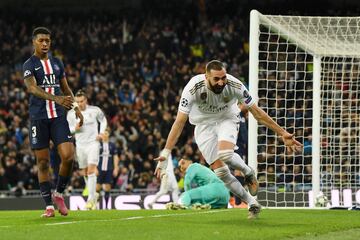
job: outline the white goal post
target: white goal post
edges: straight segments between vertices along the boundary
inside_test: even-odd
[[[263,206],[276,207],[313,207],[317,196],[321,191],[329,200],[329,207],[360,205],[360,17],[321,17],[264,15],[253,9],[250,15],[250,41],[249,86],[250,92],[257,101],[259,106],[266,112],[282,127],[291,133],[295,133],[297,139],[304,144],[303,152],[295,154],[287,154],[284,146],[279,137],[265,127],[257,124],[256,120],[249,114],[249,165],[257,170],[260,187],[258,199]]]

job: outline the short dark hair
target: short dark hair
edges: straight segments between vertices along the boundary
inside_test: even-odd
[[[194,160],[193,160],[186,154],[184,155],[182,155],[181,159],[188,161],[194,162]],[[196,162],[196,161],[195,160],[195,162]]]
[[[34,38],[39,34],[46,34],[51,35],[51,33],[49,29],[45,27],[37,27],[33,30],[32,37]]]
[[[211,70],[215,70],[220,71],[218,70],[226,69],[226,64],[218,60],[213,60],[211,61],[206,64],[206,73],[210,73]]]
[[[81,89],[77,91],[75,95],[75,97],[79,97],[83,96],[86,97],[86,94],[84,90]]]

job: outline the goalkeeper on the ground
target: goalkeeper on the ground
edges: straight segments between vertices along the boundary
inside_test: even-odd
[[[168,203],[167,206],[168,209],[185,209],[189,208],[196,209],[206,209],[227,208],[230,196],[228,190],[225,186],[223,182],[217,177],[215,173],[208,168],[202,165],[197,163],[193,163],[190,159],[182,158],[179,162],[180,170],[185,173],[184,182],[184,188],[185,192],[181,196],[178,203]]]

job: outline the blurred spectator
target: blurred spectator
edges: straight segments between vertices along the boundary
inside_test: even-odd
[[[120,191],[121,192],[126,192],[128,188],[128,171],[126,167],[123,167],[121,170],[120,175],[118,176],[116,184]]]

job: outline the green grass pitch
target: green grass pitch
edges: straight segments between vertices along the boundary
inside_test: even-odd
[[[247,209],[227,209],[225,210],[203,210],[199,211],[185,210],[172,211],[166,210],[151,210],[123,211],[118,210],[98,211],[72,211],[66,218],[57,214],[55,218],[47,219],[40,218],[41,211],[0,211],[0,240],[15,239],[47,239],[51,240],[60,239],[70,239],[74,240],[83,239],[90,240],[95,239],[99,240],[112,239],[130,240],[161,239],[180,240],[211,239],[239,239],[243,240],[260,239],[310,239],[325,240],[339,239],[343,240],[354,239],[360,239],[360,211],[328,210],[263,209],[258,220],[247,220]]]

